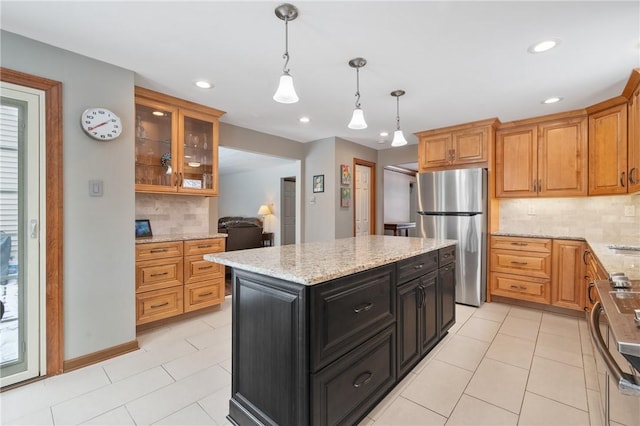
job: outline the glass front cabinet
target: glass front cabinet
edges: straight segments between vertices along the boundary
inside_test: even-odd
[[[136,115],[135,120],[135,192],[160,193],[175,193],[214,196],[218,195],[218,146],[219,118],[224,112],[145,89],[136,87],[135,92]]]

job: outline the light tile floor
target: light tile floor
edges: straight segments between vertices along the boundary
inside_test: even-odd
[[[498,303],[488,303],[478,309],[462,305],[456,307],[457,321],[447,337],[384,399],[370,412],[360,425],[597,425],[594,391],[597,385],[593,374],[594,362],[585,321],[581,319]],[[140,350],[94,365],[0,393],[0,425],[212,425],[229,424],[226,419],[231,381],[231,303],[228,297],[220,310],[142,333],[138,337]]]

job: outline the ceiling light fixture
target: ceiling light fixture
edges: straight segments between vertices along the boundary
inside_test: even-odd
[[[298,102],[299,98],[295,91],[293,84],[293,79],[287,67],[289,61],[288,44],[288,22],[296,19],[298,15],[298,11],[296,7],[288,3],[284,3],[275,9],[275,13],[277,17],[285,22],[285,53],[282,55],[285,62],[283,69],[283,74],[280,78],[279,85],[277,90],[273,97],[275,101],[286,104]]]
[[[205,89],[209,89],[213,87],[213,85],[209,82],[205,80],[199,80],[194,82],[194,85],[198,87],[199,88]]]
[[[299,122],[304,123],[308,123],[310,122],[310,118],[305,116],[299,118]]]
[[[563,98],[561,97],[550,97],[542,101],[543,104],[551,104],[560,102]]]
[[[399,105],[399,97],[404,95],[406,91],[400,90],[396,90],[391,92],[391,96],[396,97],[397,103],[397,114],[396,118],[397,124],[397,128],[394,132],[393,140],[392,141],[391,146],[395,147],[400,146],[406,145],[408,143],[404,136],[402,131],[400,128]]]
[[[379,133],[379,136],[384,137],[388,136],[390,134],[388,133],[389,132],[383,131]]]
[[[560,42],[558,39],[549,39],[551,40],[546,40],[536,43],[532,45],[528,48],[528,52],[533,53],[541,53],[549,50],[557,46]]]
[[[366,65],[367,61],[363,58],[358,57],[353,59],[348,62],[349,66],[356,69],[357,85],[357,89],[355,94],[356,98],[355,108],[352,116],[351,120],[348,125],[348,128],[353,129],[367,129],[367,124],[364,118],[363,112],[361,108],[360,102],[359,81],[359,69]]]

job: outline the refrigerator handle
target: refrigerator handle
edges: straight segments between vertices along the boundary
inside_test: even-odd
[[[603,309],[600,301],[597,301],[593,307],[588,319],[589,330],[595,346],[605,363],[610,374],[617,384],[617,386],[621,393],[628,395],[640,396],[640,379],[630,374],[623,372],[609,351],[600,332],[599,322]]]

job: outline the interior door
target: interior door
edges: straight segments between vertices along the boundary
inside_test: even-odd
[[[369,235],[373,233],[372,228],[373,223],[372,216],[373,203],[371,202],[372,191],[374,191],[373,174],[373,170],[371,166],[362,164],[355,163],[355,197],[354,201],[355,209],[354,214],[355,218],[354,229],[355,236]]]
[[[1,82],[0,90],[0,180],[0,297],[4,310],[0,323],[1,346],[0,371],[0,384],[5,386],[45,374],[44,335],[39,330],[45,330],[44,317],[44,284],[41,272],[44,268],[44,248],[40,243],[40,235],[44,235],[43,221],[45,200],[40,188],[44,186],[39,168],[44,161],[44,142],[45,135],[44,122],[44,91]]]

